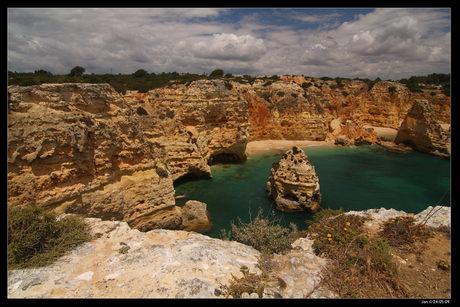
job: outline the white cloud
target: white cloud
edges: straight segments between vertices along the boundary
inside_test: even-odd
[[[170,71],[203,73],[219,68],[235,74],[302,74],[319,77],[324,76],[401,78],[416,74],[450,71],[451,45],[449,10],[424,9],[378,9],[350,17],[350,10],[291,10],[251,9],[247,10],[211,9],[179,9],[8,9],[8,69],[22,71],[49,70],[53,73],[67,73],[76,65],[85,67],[88,73],[107,73],[112,68],[115,73],[131,73],[142,67],[150,72]]]
[[[324,23],[339,17],[343,15],[339,13],[319,14],[310,14],[296,13],[298,14],[293,14],[293,18],[300,20],[307,23],[315,23],[313,24],[320,23]]]
[[[211,38],[203,40],[192,45],[192,53],[196,56],[202,58],[245,61],[254,61],[259,59],[264,54],[266,49],[263,40],[247,35],[238,36],[230,33],[224,33],[220,34],[214,34]]]
[[[358,76],[366,77],[400,78],[412,73],[425,74],[441,70],[445,71],[450,69],[450,32],[446,33],[442,29],[450,26],[450,19],[445,17],[451,15],[441,11],[422,10],[378,9],[371,13],[359,16],[356,20],[344,23],[335,29],[321,32],[319,36],[327,36],[322,39],[310,35],[311,42],[305,49],[304,53],[299,57],[299,61],[305,68],[314,67],[315,71],[322,66],[324,74],[330,75],[331,67],[336,67],[337,71],[332,72],[336,75],[346,67],[350,77],[354,75],[350,72],[356,71]],[[445,34],[439,37],[439,33]],[[394,73],[397,67],[398,73]],[[415,67],[414,62],[418,62]]]

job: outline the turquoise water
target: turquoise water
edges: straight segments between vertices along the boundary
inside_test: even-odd
[[[330,146],[311,146],[302,148],[318,173],[322,198],[322,207],[335,209],[342,208],[346,210],[363,210],[373,208],[392,208],[417,213],[438,202],[450,186],[450,161],[413,151],[403,154],[388,152],[386,148],[379,148],[375,145],[354,148]],[[273,209],[286,227],[291,222],[296,223],[299,230],[306,229],[305,220],[312,217],[311,212],[289,213],[276,210],[265,189],[272,163],[281,160],[281,151],[250,155],[249,160],[241,164],[233,164],[228,169],[221,166],[212,166],[213,179],[200,179],[176,183],[176,195],[187,193],[186,199],[176,200],[179,206],[184,204],[189,199],[198,200],[206,203],[214,226],[212,230],[205,234],[218,238],[222,228],[230,229],[230,220],[237,221],[237,217],[249,222],[249,210],[255,216],[259,207],[263,208],[265,214]]]

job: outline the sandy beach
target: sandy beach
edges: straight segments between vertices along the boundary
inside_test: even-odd
[[[247,144],[246,151],[249,154],[259,153],[268,151],[279,150],[285,150],[294,146],[302,147],[311,146],[334,146],[334,141],[317,141],[295,140],[259,140],[257,141],[251,141]],[[396,135],[398,130],[392,128],[382,127],[377,127],[369,125],[364,125],[363,128],[374,128],[374,130],[379,136]]]
[[[364,128],[374,128],[375,133],[380,136],[392,135],[396,135],[398,131],[399,130],[391,128],[383,127],[378,127],[370,125],[363,125]]]
[[[335,146],[333,141],[317,141],[295,140],[260,140],[258,141],[251,141],[247,144],[246,151],[248,154],[252,154],[257,153],[280,149],[284,151],[285,150],[294,146],[302,147],[311,146]]]

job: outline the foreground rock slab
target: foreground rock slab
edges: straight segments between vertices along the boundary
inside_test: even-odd
[[[254,270],[259,252],[250,247],[236,242],[222,241],[192,232],[163,230],[153,230],[145,233],[130,228],[127,223],[115,221],[102,221],[96,218],[85,219],[89,224],[92,232],[98,239],[85,243],[74,250],[68,255],[51,265],[43,268],[9,271],[9,297],[187,297],[215,297],[214,290],[222,283],[228,282],[232,273],[237,276],[242,265]]]
[[[221,284],[228,284],[233,275],[238,278],[242,276],[240,269],[244,265],[252,272],[257,273],[261,272],[256,266],[260,253],[251,247],[232,241],[226,241],[215,239],[193,232],[165,230],[158,229],[147,232],[142,232],[130,228],[127,223],[116,221],[102,221],[96,218],[86,218],[92,233],[97,239],[81,245],[48,267],[8,271],[8,296],[12,298],[20,297],[35,298],[47,297],[66,298],[193,298],[216,298]],[[317,292],[321,277],[320,273],[326,263],[325,259],[320,258],[308,251],[300,249],[283,256],[275,255],[281,271],[277,275],[285,280],[287,286],[284,290],[267,288],[264,293],[264,297],[303,297],[307,294],[323,296],[329,293]]]
[[[81,245],[53,264],[46,267],[20,270],[12,270],[8,272],[8,298],[38,298],[45,297],[66,298],[70,297],[87,298],[132,298],[213,298],[218,297],[220,285],[228,284],[233,275],[238,278],[243,277],[239,269],[244,265],[252,272],[259,275],[260,271],[256,266],[260,256],[259,252],[251,247],[232,241],[225,241],[186,231],[158,230],[143,232],[130,228],[126,222],[112,221],[102,221],[97,218],[86,218],[92,234],[96,239]],[[285,255],[274,255],[273,262],[274,274],[286,283],[286,288],[268,287],[263,292],[263,298],[332,298],[337,296],[321,283],[322,272],[328,264],[328,260],[314,255],[313,241],[308,238],[300,238],[292,244],[293,249]],[[403,211],[382,208],[362,211],[352,211],[345,213],[373,217],[364,226],[369,230],[379,231],[379,226],[385,221],[393,217],[409,215]],[[450,226],[451,216],[450,207],[438,206],[434,208],[430,207],[414,216],[417,221],[422,222],[428,214],[433,214],[426,224],[431,227]]]

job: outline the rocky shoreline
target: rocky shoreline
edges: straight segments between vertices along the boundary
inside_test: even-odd
[[[229,282],[233,275],[240,276],[240,267],[245,266],[252,272],[260,272],[256,266],[260,253],[251,247],[232,241],[225,241],[192,232],[155,229],[144,233],[130,228],[126,222],[112,221],[103,221],[97,218],[85,218],[93,234],[98,238],[79,246],[53,264],[47,267],[8,271],[8,298],[15,298],[71,298],[142,298],[214,298],[219,297],[219,286]],[[294,249],[285,255],[275,255],[274,259],[278,264],[277,275],[285,281],[287,288],[272,287],[265,288],[263,297],[268,298],[280,297],[287,298],[325,298],[338,297],[333,293],[321,286],[321,271],[327,266],[328,260],[314,255],[312,247],[313,241],[303,237],[293,243]],[[381,208],[356,212],[350,211],[345,214],[369,215],[374,220],[369,220],[365,227],[376,229],[381,222],[393,217],[409,215],[407,212]],[[430,207],[414,216],[417,221],[422,221],[428,213],[436,213],[426,222],[429,227],[451,226],[450,207],[438,207],[434,210]]]
[[[191,229],[182,222],[187,219],[175,201],[174,182],[180,178],[194,176],[212,178],[210,164],[245,161],[248,142],[264,140],[311,142],[316,144],[356,145],[377,143],[394,151],[404,152],[407,143],[416,149],[438,152],[445,157],[450,156],[450,137],[441,129],[450,125],[450,98],[440,93],[434,96],[411,92],[402,84],[387,81],[377,82],[371,89],[367,83],[356,80],[344,80],[340,89],[335,81],[317,80],[308,87],[302,87],[311,79],[298,78],[268,83],[259,78],[252,83],[241,83],[230,80],[199,80],[186,84],[173,84],[144,93],[128,92],[121,94],[108,84],[66,83],[8,87],[8,205],[32,205],[62,213],[77,213],[89,217],[128,222],[131,227],[145,231],[153,229]],[[406,124],[401,134],[401,146],[389,141],[382,141],[373,129],[364,128],[364,124],[398,129],[406,117]],[[421,98],[428,107],[421,116],[408,112]],[[426,127],[422,135],[414,135],[414,127]],[[414,141],[422,140],[420,146],[412,146]]]

